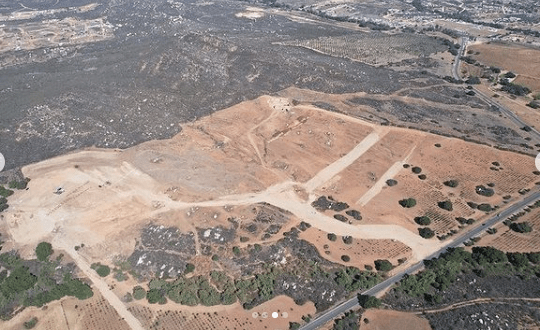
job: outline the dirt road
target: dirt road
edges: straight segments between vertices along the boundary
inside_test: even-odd
[[[307,192],[310,193],[328,181],[333,177],[349,166],[367,151],[385,135],[387,131],[379,130],[379,132],[372,132],[366,137],[352,150],[343,157],[328,166],[315,175],[312,179],[305,183],[304,187]]]
[[[356,203],[361,206],[367,205],[371,199],[375,197],[382,189],[386,185],[386,181],[393,178],[399,171],[403,169],[403,165],[407,163],[416,148],[416,145],[404,159],[393,164],[379,179]]]
[[[116,311],[123,320],[125,320],[132,330],[145,330],[138,319],[134,317],[132,313],[128,311],[128,310],[124,304],[109,288],[108,284],[103,280],[97,274],[90,266],[87,261],[82,258],[73,248],[73,245],[67,246],[65,240],[54,240],[53,243],[56,248],[64,250],[74,261],[80,269],[92,283],[94,287],[99,290],[101,294]]]

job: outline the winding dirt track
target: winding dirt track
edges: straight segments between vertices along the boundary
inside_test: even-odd
[[[23,169],[24,173],[33,179],[28,195],[18,195],[13,200],[11,215],[6,219],[12,239],[22,246],[35,246],[36,242],[52,237],[54,249],[66,251],[104,297],[133,330],[143,329],[140,322],[129,312],[121,300],[109,288],[108,284],[91,269],[88,261],[72,248],[83,240],[91,245],[99,245],[101,241],[95,237],[105,237],[112,231],[121,232],[128,223],[117,221],[119,217],[127,218],[138,215],[139,210],[150,218],[169,212],[199,207],[211,207],[231,205],[247,205],[263,202],[267,202],[290,212],[300,219],[325,232],[362,239],[394,239],[412,248],[413,261],[422,259],[440,248],[441,243],[435,240],[426,240],[398,225],[353,225],[341,222],[315,210],[310,203],[314,198],[313,192],[353,163],[374,145],[388,132],[388,128],[369,125],[362,121],[339,114],[329,114],[334,117],[361,122],[374,130],[342,157],[321,170],[305,183],[295,182],[290,180],[275,184],[260,192],[222,196],[216,199],[198,202],[175,201],[161,191],[159,184],[149,175],[130,163],[121,160],[119,151],[100,151],[90,150],[57,157]],[[51,194],[57,184],[65,184],[67,193],[60,196]],[[248,140],[255,150],[260,162],[265,161],[252,137]],[[309,200],[302,199],[296,192],[299,187],[311,195]],[[378,193],[377,188],[367,192],[366,202]],[[386,172],[390,177],[402,162],[398,162]],[[147,209],[155,202],[162,206],[157,209]],[[90,224],[84,224],[83,218],[89,220]],[[382,177],[378,184],[385,183]],[[92,164],[87,169],[85,164]],[[251,135],[253,131],[246,132]]]
[[[442,312],[461,308],[466,307],[471,305],[486,304],[494,304],[492,303],[501,304],[510,304],[518,306],[523,306],[526,304],[512,303],[509,302],[540,302],[540,298],[478,298],[472,300],[464,301],[452,304],[441,308],[418,311],[414,312],[416,314],[429,314]],[[540,307],[528,306],[529,307],[540,309]]]

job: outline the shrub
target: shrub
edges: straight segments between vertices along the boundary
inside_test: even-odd
[[[423,228],[419,228],[419,235],[424,238],[427,239],[434,237],[435,234],[430,228],[426,227],[421,227]]]
[[[343,222],[347,222],[348,220],[348,218],[347,217],[340,214],[335,214],[334,217],[335,219]]]
[[[419,176],[418,174],[418,178],[421,180],[424,180],[428,177],[424,174],[420,174]]]
[[[146,297],[147,299],[150,304],[154,304],[160,302],[160,304],[162,300],[165,299],[164,294],[161,289],[151,289],[147,292]]]
[[[420,216],[422,217],[417,217],[414,219],[415,221],[418,225],[425,226],[430,225],[431,221],[429,217],[427,216]]]
[[[336,241],[337,237],[334,233],[329,233],[328,232],[327,237],[330,241]]]
[[[514,223],[510,224],[510,229],[511,229],[516,232],[521,233],[528,233],[532,231],[532,229],[531,225],[527,222],[523,222],[519,223]]]
[[[467,205],[472,208],[475,209],[479,208],[478,207],[478,204],[473,202],[467,202]]]
[[[397,185],[398,182],[396,180],[392,179],[388,179],[386,182],[387,185],[391,187]]]
[[[12,190],[4,188],[1,184],[0,186],[0,196],[7,198],[8,197],[12,195],[13,195],[14,192]]]
[[[408,168],[411,166],[408,164],[403,164],[403,168],[407,169]]]
[[[458,186],[458,181],[453,179],[451,180],[450,180],[443,182],[443,184],[449,187],[454,188]]]
[[[434,146],[438,148],[442,147],[440,146],[442,145],[438,143],[437,142]]]
[[[38,321],[37,317],[33,317],[28,321],[24,322],[24,328],[27,329],[31,329],[35,327]]]
[[[518,268],[521,268],[529,265],[529,261],[526,254],[520,253],[507,253],[507,257],[509,262],[513,265]]]
[[[516,76],[513,72],[509,71],[504,75],[506,78],[515,78]]]
[[[186,265],[185,272],[186,274],[194,271],[195,269],[195,265],[191,264],[193,263],[189,263],[187,264]]]
[[[362,217],[359,211],[355,210],[348,210],[347,209],[346,214],[352,217],[356,220],[362,220]]]
[[[343,235],[342,240],[345,244],[350,244],[348,245],[352,244],[353,240],[352,236],[344,236]]]
[[[249,238],[247,237],[241,236],[240,238],[240,242],[245,242],[249,241]]]
[[[381,306],[381,300],[373,296],[359,294],[358,297],[359,305],[366,309],[373,308],[377,308]]]
[[[133,294],[132,292],[133,297],[135,300],[139,300],[144,299],[146,295],[146,291],[140,286],[135,286],[133,289]]]
[[[422,171],[423,170],[419,167],[416,166],[411,169],[413,173],[418,174],[420,174]]]
[[[489,212],[493,209],[490,204],[486,203],[484,203],[479,205],[478,204],[477,209],[485,212]]]
[[[480,78],[475,76],[472,76],[468,78],[465,82],[467,84],[471,85],[475,84],[479,84],[481,83]]]
[[[347,255],[342,255],[341,258],[341,260],[345,262],[349,262],[350,261],[350,257]]]
[[[299,323],[295,322],[289,322],[289,329],[291,330],[295,330],[299,329],[301,325]]]
[[[540,107],[540,103],[536,101],[532,101],[526,104],[526,105],[534,109],[539,109]]]
[[[399,203],[402,207],[407,208],[411,208],[415,206],[416,204],[416,200],[412,198],[406,198],[408,199],[403,199],[399,201]]]
[[[295,330],[300,329],[300,323],[296,322],[289,322],[289,330]]]
[[[448,201],[444,201],[438,202],[438,206],[442,209],[444,209],[448,211],[452,211],[453,210],[453,206],[451,201],[447,200]]]
[[[540,252],[530,252],[532,253],[527,253],[527,256],[530,262],[535,264],[539,264],[540,262]]]
[[[108,276],[110,273],[110,268],[108,266],[99,264],[96,268],[97,269],[95,269],[99,276],[104,277]]]
[[[482,185],[479,185],[475,187],[475,192],[481,196],[490,197],[494,195],[494,190],[490,188],[488,188]]]
[[[238,256],[240,254],[240,250],[238,246],[234,246],[232,249],[233,253]]]
[[[375,267],[376,270],[381,271],[390,271],[393,267],[393,266],[390,261],[389,261],[385,259],[379,259],[374,261]]]
[[[214,254],[212,257],[213,262],[214,261],[218,261],[219,260],[219,256]]]
[[[42,242],[37,245],[35,252],[38,259],[38,260],[42,261],[46,261],[51,254],[52,256],[53,251],[52,246],[50,243],[46,242]]]

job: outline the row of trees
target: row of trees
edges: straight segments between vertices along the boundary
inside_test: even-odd
[[[471,253],[461,248],[450,248],[439,257],[424,261],[425,266],[425,270],[415,275],[407,275],[401,280],[397,289],[411,296],[419,296],[424,295],[432,290],[444,291],[456,280],[458,275],[464,272],[473,272],[481,276],[503,272],[508,272],[508,266],[512,266],[511,270],[515,272],[523,274],[527,271],[540,272],[540,253],[505,253],[492,247],[473,247]]]

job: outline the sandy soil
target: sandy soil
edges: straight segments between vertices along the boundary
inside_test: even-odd
[[[535,78],[540,78],[540,50],[532,48],[528,48],[521,45],[509,44],[489,43],[491,44],[477,44],[469,46],[468,49],[472,50],[475,52],[481,52],[477,55],[473,55],[473,58],[487,65],[500,67],[502,69],[511,71],[517,74],[521,74]]]
[[[7,330],[17,330],[24,329],[24,323],[37,316],[38,321],[35,330],[84,330],[88,329],[97,330],[108,330],[113,329],[124,330],[131,329],[128,325],[98,292],[94,292],[94,296],[92,298],[82,301],[75,298],[65,298],[59,301],[55,301],[42,308],[37,308],[33,307],[27,308],[10,320],[2,323],[1,328]]]
[[[401,312],[389,310],[369,309],[362,314],[361,330],[385,330],[389,329],[412,330],[427,330],[431,329],[428,321],[417,316],[411,313]],[[367,319],[370,321],[367,324],[362,320]]]
[[[340,235],[334,243],[327,238],[327,233],[318,229],[311,228],[301,233],[299,237],[315,244],[320,254],[325,258],[333,262],[349,266],[353,266],[363,270],[366,265],[374,267],[374,261],[378,259],[387,259],[394,265],[398,266],[398,259],[404,258],[408,260],[411,258],[411,248],[400,242],[387,239],[380,239],[376,240],[370,239],[353,239],[353,244],[345,244]],[[342,254],[350,257],[350,262],[344,262],[341,258]],[[404,264],[409,264],[409,261]]]
[[[451,198],[455,203],[454,216],[472,214],[463,203],[468,200],[482,201],[474,192],[474,184],[496,183],[497,195],[489,200],[496,204],[503,194],[512,194],[535,181],[532,158],[425,133],[372,125],[361,120],[311,107],[293,105],[286,98],[262,97],[235,106],[185,126],[181,133],[169,140],[153,141],[125,150],[86,150],[54,158],[24,167],[22,172],[31,179],[28,191],[19,191],[10,200],[10,207],[3,215],[11,237],[24,257],[33,257],[33,250],[40,241],[50,241],[56,250],[65,250],[119,315],[127,321],[132,330],[144,327],[144,318],[138,320],[110,288],[112,280],[99,278],[88,267],[93,262],[112,264],[115,257],[131,255],[143,226],[155,222],[191,231],[197,226],[210,227],[226,223],[227,214],[237,212],[240,218],[249,205],[265,202],[289,211],[292,215],[289,227],[301,220],[311,224],[313,229],[361,240],[351,253],[366,253],[369,257],[358,255],[358,264],[370,261],[379,255],[393,260],[401,257],[398,250],[406,251],[410,262],[421,259],[442,246],[438,239],[426,240],[418,235],[412,218],[428,211],[435,212],[433,206],[440,198]],[[318,212],[309,204],[320,194],[330,194],[353,205],[367,193],[361,212],[365,220],[351,224],[335,220],[332,214]],[[408,170],[395,166],[405,161],[420,166],[429,178],[422,182]],[[405,196],[418,198],[419,206],[405,211],[396,202]],[[448,214],[434,219],[441,232],[455,225]],[[454,191],[443,188],[441,181],[457,177],[462,188]],[[370,240],[393,241],[398,252],[375,249],[378,243]],[[391,174],[400,182],[394,187],[384,187],[382,183]],[[489,171],[490,162],[500,161],[505,171]],[[328,259],[335,260],[343,247],[334,247]],[[61,194],[53,193],[58,186],[65,191]],[[73,248],[83,243],[85,247],[76,252]],[[443,148],[433,147],[438,141]],[[368,246],[375,246],[369,255]],[[237,211],[223,211],[232,207]]]
[[[288,329],[290,322],[301,322],[302,316],[310,314],[314,316],[316,309],[312,303],[307,303],[301,306],[296,305],[291,298],[284,296],[279,296],[250,310],[245,310],[238,304],[227,306],[201,307],[191,307],[175,305],[167,305],[166,308],[158,305],[138,304],[132,304],[130,311],[144,322],[145,329],[157,325],[156,329],[191,329],[195,330],[218,329],[228,330],[239,329]],[[277,318],[273,317],[272,313],[277,313]]]

